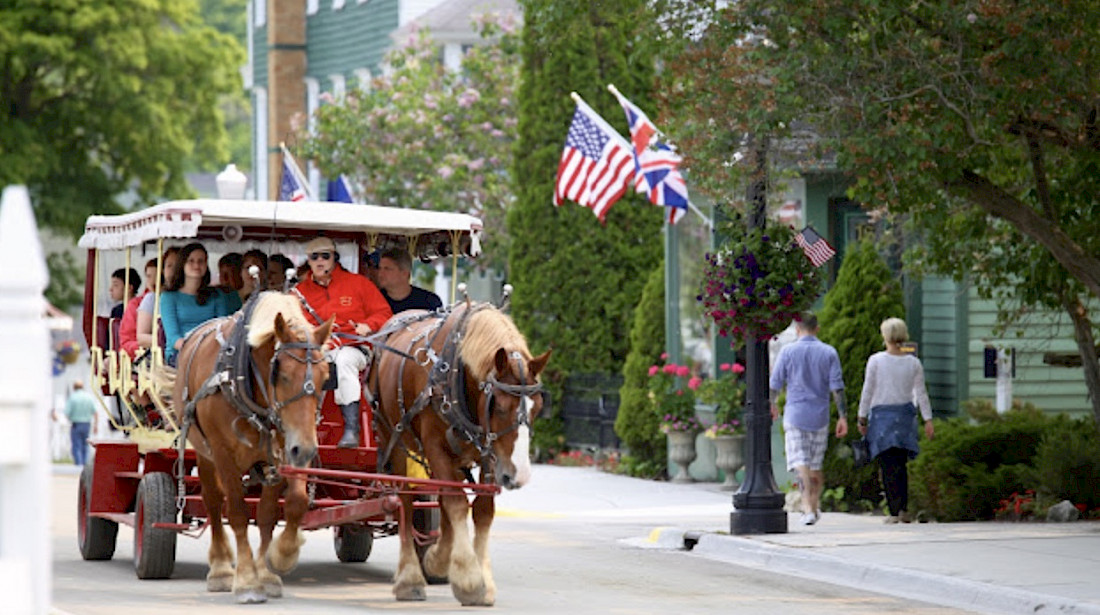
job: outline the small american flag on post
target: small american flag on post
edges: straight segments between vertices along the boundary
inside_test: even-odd
[[[619,134],[578,96],[574,96],[576,103],[576,108],[559,165],[555,187],[554,204],[559,206],[566,200],[572,200],[589,208],[603,221],[610,207],[626,192],[629,180],[634,176],[633,154],[629,142]]]
[[[820,267],[829,260],[836,254],[835,249],[830,246],[827,241],[810,226],[807,226],[795,236],[795,240],[815,267]]]

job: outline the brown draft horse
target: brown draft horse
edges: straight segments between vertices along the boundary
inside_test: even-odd
[[[550,351],[533,358],[523,337],[510,318],[491,305],[466,302],[446,314],[406,311],[391,321],[386,330],[401,322],[408,323],[376,347],[376,362],[369,379],[378,405],[375,422],[379,438],[379,472],[389,462],[391,474],[406,475],[410,457],[426,460],[432,478],[453,481],[472,480],[471,468],[480,467],[479,480],[512,489],[522,487],[530,477],[529,443],[531,423],[543,406],[538,376],[549,360]],[[477,495],[473,502],[474,537],[471,544],[467,520],[470,504],[465,494],[441,495],[440,538],[424,555],[422,571],[411,531],[402,532],[400,557],[393,590],[397,600],[425,600],[426,575],[450,580],[454,596],[464,605],[494,605],[496,594],[488,549],[490,528],[496,510],[493,496]],[[411,528],[413,507],[410,495],[403,499],[403,526]]]
[[[316,416],[325,393],[320,389],[328,376],[328,366],[321,351],[331,332],[332,320],[315,329],[304,317],[296,297],[268,291],[251,299],[237,315],[204,323],[188,336],[179,354],[172,398],[175,411],[182,414],[183,433],[196,450],[202,498],[207,511],[211,537],[207,591],[233,591],[239,603],[257,603],[283,594],[280,576],[295,567],[303,539],[299,534],[299,524],[309,505],[305,479],[283,479],[276,470],[285,463],[306,468],[317,453]],[[255,559],[247,536],[250,514],[245,501],[245,474],[264,484],[256,515],[261,541]],[[237,566],[222,520],[223,502],[236,539]],[[283,495],[285,528],[273,545],[272,536],[279,515],[278,498]]]

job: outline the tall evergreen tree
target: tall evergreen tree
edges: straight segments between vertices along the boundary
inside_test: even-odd
[[[904,318],[905,310],[902,290],[897,278],[877,251],[872,237],[866,236],[847,249],[834,286],[825,295],[823,308],[819,315],[821,340],[834,346],[840,357],[848,406],[847,418],[850,429],[845,442],[860,438],[856,418],[868,357],[884,348],[878,326],[888,317]],[[871,466],[854,471],[850,462],[838,459],[839,446],[829,446],[825,462],[826,488],[845,486],[843,500],[849,505],[857,505],[861,500],[875,502],[879,500],[878,472]]]
[[[512,301],[514,317],[534,348],[556,347],[557,351],[544,376],[554,390],[573,371],[614,374],[621,370],[628,349],[631,318],[648,275],[662,254],[661,211],[630,194],[615,204],[602,226],[588,209],[569,203],[557,208],[552,205],[555,175],[574,106],[569,91],[576,91],[623,134],[627,129],[622,109],[605,87],[611,82],[639,105],[650,108],[655,66],[643,29],[647,7],[643,0],[608,3],[593,0],[522,0],[524,19],[522,83],[518,96],[518,138],[513,178],[517,200],[507,217],[512,244],[509,257],[510,273],[515,290]]]
[[[648,394],[648,371],[665,349],[664,269],[662,261],[650,274],[635,313],[630,333],[630,347],[623,370],[623,385],[620,390],[620,403],[615,425],[615,432],[628,449],[633,467],[639,473],[644,474],[647,466],[652,468],[657,472],[664,467],[666,456],[666,438],[659,430],[660,419]]]

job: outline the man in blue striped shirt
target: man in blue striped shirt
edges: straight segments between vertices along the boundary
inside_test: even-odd
[[[846,404],[842,372],[836,348],[819,341],[816,336],[819,328],[816,315],[811,312],[803,312],[796,324],[798,339],[781,350],[770,379],[771,414],[774,421],[779,414],[777,399],[784,387],[787,392],[784,413],[785,448],[788,470],[798,473],[803,513],[799,522],[805,525],[812,525],[820,519],[820,498],[823,488],[823,463],[828,437],[830,391],[836,404],[839,415],[835,433],[838,439],[847,435]]]

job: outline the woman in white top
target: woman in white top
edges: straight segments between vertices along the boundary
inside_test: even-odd
[[[871,356],[868,360],[858,414],[858,427],[861,434],[867,436],[871,455],[879,464],[890,513],[886,523],[909,522],[907,461],[916,457],[919,450],[915,418],[918,406],[924,422],[924,430],[927,438],[932,439],[934,435],[931,407],[925,385],[923,367],[917,357],[904,351],[901,345],[908,340],[907,326],[903,320],[890,317],[881,324],[880,329],[886,349]]]

